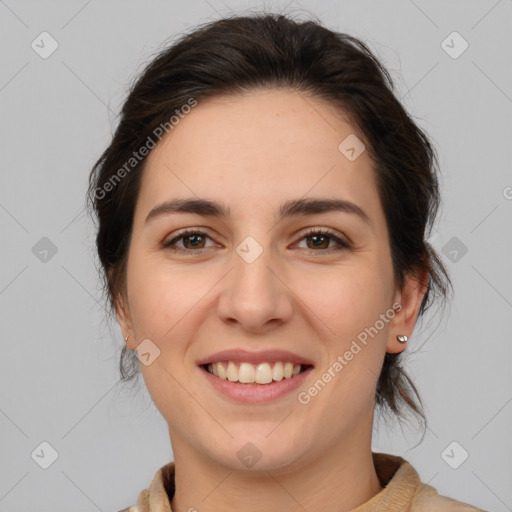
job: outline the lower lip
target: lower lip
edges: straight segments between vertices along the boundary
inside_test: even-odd
[[[309,367],[304,371],[297,375],[288,379],[284,378],[282,380],[267,384],[256,384],[254,383],[246,384],[222,379],[212,374],[202,367],[200,367],[206,378],[217,391],[234,400],[241,403],[266,403],[277,399],[297,389],[304,381],[314,367]]]

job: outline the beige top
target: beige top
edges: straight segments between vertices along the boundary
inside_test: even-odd
[[[421,482],[418,474],[410,464],[401,457],[383,453],[373,452],[373,459],[377,474],[383,488],[380,492],[368,501],[351,512],[486,512],[483,510],[444,496],[439,495],[435,488]],[[118,512],[172,512],[168,495],[173,498],[175,490],[174,473],[175,469],[174,462],[170,462],[157,471],[149,488],[141,491],[136,504]]]

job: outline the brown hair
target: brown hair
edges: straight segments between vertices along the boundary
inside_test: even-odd
[[[206,23],[162,50],[146,67],[131,87],[112,141],[93,167],[89,179],[88,206],[93,208],[98,220],[96,244],[102,268],[104,291],[110,304],[110,313],[115,313],[115,297],[125,292],[125,272],[134,214],[145,158],[132,162],[132,169],[127,168],[126,163],[165,123],[193,98],[197,101],[220,95],[232,95],[259,88],[285,88],[307,93],[327,101],[341,114],[346,116],[359,131],[374,163],[377,187],[389,230],[389,239],[396,285],[403,288],[405,274],[421,268],[429,273],[428,288],[420,308],[419,317],[423,315],[437,294],[445,300],[452,282],[435,250],[427,242],[440,202],[437,173],[438,163],[437,156],[426,135],[413,121],[393,93],[394,85],[389,74],[365,44],[353,36],[329,30],[316,21],[297,22],[284,14],[260,13],[249,16],[235,16]],[[400,406],[403,402],[426,423],[420,397],[413,383],[402,367],[402,354],[386,353],[376,392],[376,405],[393,412],[399,419],[404,415]],[[125,345],[121,353],[120,369],[122,381],[130,380],[141,370],[137,358]]]

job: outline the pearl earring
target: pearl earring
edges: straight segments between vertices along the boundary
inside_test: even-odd
[[[128,339],[129,337],[129,336],[128,334],[128,336],[124,338],[125,343]]]
[[[408,341],[408,337],[405,335],[398,335],[397,338],[400,343],[406,343]]]

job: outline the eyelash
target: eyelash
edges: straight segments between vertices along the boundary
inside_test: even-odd
[[[326,236],[336,242],[339,246],[334,248],[317,250],[313,249],[305,249],[308,251],[315,253],[332,254],[330,253],[351,249],[351,244],[346,241],[339,238],[331,231],[327,229],[310,228],[302,237],[300,240],[301,241],[305,238],[317,235]],[[212,239],[205,233],[198,230],[187,229],[183,231],[177,236],[170,240],[161,244],[163,249],[169,249],[176,252],[192,253],[195,255],[201,255],[210,248],[190,249],[185,249],[174,246],[177,241],[192,235],[200,235]]]

